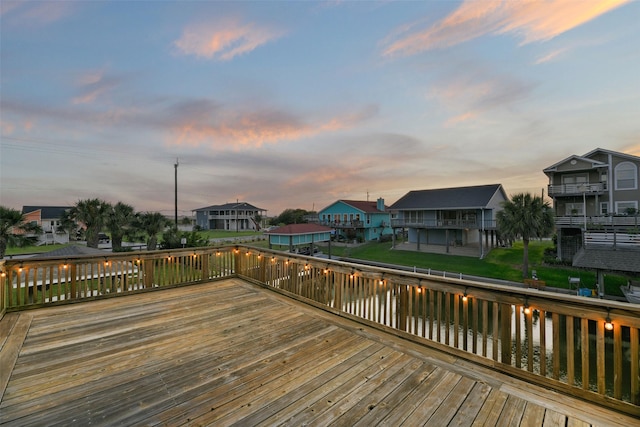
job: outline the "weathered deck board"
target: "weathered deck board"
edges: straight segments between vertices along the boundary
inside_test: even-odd
[[[315,309],[237,279],[85,303],[7,314],[0,324],[0,362],[6,387],[0,401],[0,424],[12,426],[45,425],[305,425],[519,425],[526,426],[561,425],[601,425],[607,419],[611,425],[628,426],[638,421],[574,399],[557,399],[553,393],[454,358]]]

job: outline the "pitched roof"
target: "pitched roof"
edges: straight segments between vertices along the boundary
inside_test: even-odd
[[[497,192],[500,191],[506,200],[506,195],[500,184],[487,185],[425,190],[417,190],[411,191],[390,206],[390,210],[404,210],[419,209],[423,210],[448,209],[465,209],[482,208],[486,207]]]
[[[194,211],[215,210],[226,210],[245,209],[262,211],[266,211],[266,209],[259,208],[250,204],[246,202],[236,202],[232,203],[228,203],[220,205],[213,205],[192,210]]]
[[[332,228],[324,226],[318,224],[308,223],[303,223],[299,224],[291,224],[279,227],[264,233],[271,235],[290,235],[309,234],[316,233],[331,232]]]
[[[383,213],[386,211],[382,211],[377,208],[377,201],[365,201],[347,200],[341,199],[333,204],[341,202],[350,206],[356,209],[366,213]],[[387,207],[385,204],[385,210]]]
[[[640,161],[640,157],[630,154],[601,148],[597,148],[585,154],[583,157],[587,157],[587,158],[597,153],[611,154],[617,156],[627,158],[636,161]]]
[[[591,163],[593,168],[606,167],[607,163],[598,161],[591,158],[593,155],[601,153],[602,154],[609,154],[620,157],[635,161],[640,161],[640,157],[625,153],[599,148],[597,148],[581,156],[576,155],[572,155],[544,169],[543,168],[543,172],[554,172],[558,166],[572,160],[582,161],[587,163]]]
[[[588,249],[584,248],[575,257],[573,263],[573,267],[578,267],[596,270],[600,270],[631,273],[640,273],[640,250],[626,249],[616,249],[616,250],[601,248],[590,248]]]
[[[73,208],[70,206],[23,206],[22,210],[22,214],[30,213],[41,209],[41,219],[54,219],[61,218],[64,212]]]
[[[606,167],[607,165],[606,163],[602,162],[583,156],[572,155],[542,170],[546,173],[548,172],[552,172],[556,171],[557,167],[561,165],[574,160],[583,162],[587,163],[591,163],[591,167],[594,168],[602,167]]]

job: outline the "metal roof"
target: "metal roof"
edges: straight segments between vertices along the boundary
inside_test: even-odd
[[[411,191],[390,206],[389,210],[404,210],[419,209],[424,210],[447,209],[465,209],[482,208],[486,207],[497,192],[502,192],[506,200],[506,195],[503,190],[501,184],[462,187]]]
[[[228,203],[220,205],[213,205],[192,210],[194,211],[217,210],[226,210],[245,209],[262,211],[266,211],[266,209],[259,208],[246,202],[237,202],[233,203]]]
[[[291,224],[279,227],[275,229],[265,232],[265,234],[272,235],[292,235],[309,234],[331,232],[332,228],[324,226],[318,224],[308,223],[303,223],[299,224]]]
[[[594,248],[584,248],[576,255],[573,261],[573,266],[595,270],[602,270],[627,273],[640,273],[640,250],[628,249]]]

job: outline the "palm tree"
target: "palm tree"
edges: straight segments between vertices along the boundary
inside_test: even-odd
[[[146,212],[138,215],[138,219],[136,222],[136,228],[147,233],[147,250],[156,250],[158,234],[163,231],[169,224],[169,220],[159,212]]]
[[[553,230],[554,224],[554,220],[553,213],[548,203],[543,201],[541,197],[535,196],[529,193],[520,193],[513,196],[511,200],[508,200],[502,203],[503,210],[497,212],[496,217],[498,230],[504,238],[513,239],[522,238],[523,242],[523,268],[522,272],[523,278],[528,278],[528,249],[529,243],[532,238],[537,238],[548,237]]]
[[[42,233],[41,227],[36,224],[26,222],[24,215],[18,210],[0,206],[0,260],[4,257],[8,245],[17,246],[23,246],[33,244],[38,240],[38,235]]]
[[[106,222],[105,224],[111,236],[112,250],[115,252],[122,250],[122,241],[125,234],[129,231],[133,224],[135,219],[135,209],[131,206],[122,202],[118,202],[116,205],[111,206],[107,214]]]
[[[108,202],[96,198],[78,201],[74,207],[69,211],[69,217],[77,223],[82,223],[85,227],[85,234],[87,247],[98,248],[99,238],[99,234],[106,222],[107,222],[108,214],[112,208]]]

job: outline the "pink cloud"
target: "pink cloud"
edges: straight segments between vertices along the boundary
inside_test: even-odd
[[[522,44],[548,40],[594,19],[630,1],[624,0],[577,1],[573,0],[550,0],[546,1],[532,0],[511,1],[505,0],[467,0],[456,10],[441,21],[425,29],[414,29],[416,25],[407,26],[384,41],[383,56],[405,56],[412,55],[428,50],[445,48],[465,42],[487,34],[514,34],[522,39]]]
[[[181,37],[173,44],[184,54],[193,55],[210,59],[218,59],[224,61],[230,60],[239,55],[247,53],[261,46],[282,36],[285,32],[278,30],[261,26],[252,23],[242,24],[235,22],[229,22],[223,24],[195,25],[185,29]]]
[[[283,142],[312,137],[323,133],[332,132],[351,127],[377,114],[377,107],[367,107],[360,111],[310,123],[292,115],[281,111],[269,110],[247,112],[225,111],[215,111],[208,107],[212,111],[193,111],[193,115],[189,115],[181,118],[171,126],[173,133],[171,144],[194,146],[209,145],[215,148],[231,147],[235,148],[248,147],[259,147],[264,144]]]

